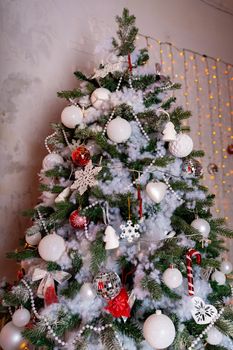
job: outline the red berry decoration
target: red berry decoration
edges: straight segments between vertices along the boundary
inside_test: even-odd
[[[89,151],[86,147],[82,146],[80,146],[75,150],[73,151],[71,155],[73,163],[77,166],[86,166],[90,160],[91,156]]]
[[[228,154],[231,154],[232,156],[233,152],[233,144],[229,144],[231,145],[228,145],[227,150]]]
[[[73,228],[78,229],[83,229],[85,226],[86,221],[87,221],[85,216],[81,216],[80,217],[79,212],[78,210],[74,210],[70,215],[69,220],[70,223]]]

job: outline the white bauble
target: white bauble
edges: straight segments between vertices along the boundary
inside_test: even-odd
[[[31,316],[29,311],[25,308],[21,308],[15,311],[12,317],[12,321],[15,326],[20,328],[25,326],[29,323],[30,319]]]
[[[102,104],[110,99],[111,93],[108,89],[104,88],[96,88],[98,89],[94,90],[91,96],[91,102],[93,106],[97,109],[100,109],[102,106]]]
[[[85,282],[87,283],[84,283],[80,289],[80,291],[79,293],[81,297],[84,301],[86,300],[91,301],[95,299],[96,295],[96,293],[93,287],[93,284],[91,283]]]
[[[220,285],[224,285],[226,281],[226,278],[225,274],[220,271],[216,270],[211,276],[211,278],[212,280],[217,282],[219,286]]]
[[[116,143],[121,143],[126,141],[130,138],[132,130],[131,127],[130,123],[126,120],[120,117],[117,117],[111,121],[110,122],[107,127],[107,135],[110,140]]]
[[[25,347],[27,343],[23,338],[21,332],[24,329],[20,329],[13,324],[13,322],[8,322],[2,329],[0,333],[0,346],[1,346],[3,350],[16,350],[25,348]]]
[[[177,135],[176,140],[169,142],[169,150],[175,157],[182,158],[187,156],[192,152],[193,148],[193,142],[190,136],[181,133]]]
[[[81,124],[83,120],[83,113],[80,107],[73,105],[65,107],[61,114],[61,120],[62,122],[67,128],[74,129],[76,126]]]
[[[207,342],[212,345],[217,345],[221,343],[223,336],[221,332],[217,329],[214,327],[212,327],[207,333]]]
[[[155,202],[156,203],[160,203],[163,199],[165,195],[167,190],[167,186],[165,183],[161,182],[149,182],[146,187],[146,191],[151,200]]]
[[[41,239],[41,233],[39,232],[34,233],[36,234],[30,235],[26,234],[25,237],[26,242],[30,245],[36,245],[34,246],[38,245]]]
[[[177,288],[182,284],[183,278],[181,272],[176,268],[171,267],[171,268],[166,269],[163,274],[162,278],[164,282],[170,289]]]
[[[45,236],[40,242],[38,247],[38,251],[42,259],[46,261],[57,261],[61,256],[64,252],[66,247],[64,239],[60,236],[55,233],[53,233]]]
[[[157,310],[156,313],[148,317],[145,322],[143,326],[143,331],[144,337],[151,347],[157,349],[164,349],[171,345],[173,342],[175,338],[175,334],[176,334],[174,325],[171,319],[167,316],[162,314],[160,310]]]
[[[43,159],[42,166],[44,170],[49,170],[54,168],[55,166],[62,165],[64,162],[63,158],[59,155],[55,153],[50,153]]]
[[[197,230],[203,237],[204,238],[208,238],[209,233],[210,231],[210,227],[209,223],[205,220],[200,218],[198,218],[193,221],[192,220],[191,226]]]
[[[231,262],[226,260],[225,260],[221,262],[220,268],[221,272],[227,275],[231,273],[233,269],[233,266]]]

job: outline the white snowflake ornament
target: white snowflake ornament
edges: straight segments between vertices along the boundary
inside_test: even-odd
[[[122,238],[126,238],[129,243],[132,243],[134,238],[138,238],[140,237],[140,233],[137,231],[140,229],[140,225],[138,224],[133,225],[132,221],[130,220],[128,220],[126,224],[127,225],[121,225],[120,227],[122,231],[122,232],[120,236]]]
[[[93,161],[89,161],[87,165],[85,166],[84,170],[77,170],[75,173],[75,179],[76,179],[70,188],[73,190],[75,190],[77,189],[81,196],[88,188],[88,187],[92,187],[96,185],[97,185],[98,182],[95,177],[102,169],[102,167],[93,167],[92,162]]]

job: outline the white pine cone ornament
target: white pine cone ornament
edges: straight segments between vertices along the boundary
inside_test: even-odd
[[[173,156],[174,155],[175,157],[182,158],[187,156],[192,152],[193,148],[193,142],[191,138],[191,137],[186,134],[183,134],[181,133],[177,135],[176,140],[170,142],[169,145],[169,150]]]

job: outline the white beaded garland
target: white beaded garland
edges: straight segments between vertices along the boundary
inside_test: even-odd
[[[46,137],[44,142],[45,144],[45,148],[47,149],[48,153],[57,153],[53,151],[54,152],[51,151],[48,145],[48,141],[55,136],[56,136],[56,132],[52,133],[54,134],[49,135]]]
[[[167,177],[165,175],[163,176],[164,182],[165,182],[167,186],[169,191],[173,194],[174,194],[175,197],[180,201],[182,201],[182,199],[173,189],[169,182]]]

